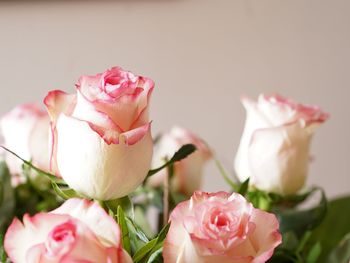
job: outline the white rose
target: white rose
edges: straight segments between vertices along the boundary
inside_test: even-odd
[[[211,151],[203,140],[196,135],[189,131],[179,127],[173,127],[170,132],[163,134],[156,146],[154,150],[154,154],[152,163],[152,167],[156,168],[164,164],[166,158],[169,159],[185,144],[194,144],[198,149],[192,154],[183,160],[174,164],[174,175],[170,183],[173,190],[177,191],[189,196],[196,190],[200,190],[202,185],[203,170],[205,165],[212,155]],[[162,185],[165,177],[167,173],[167,169],[164,169],[151,177],[148,182],[151,186],[156,187]]]
[[[260,95],[257,102],[247,98],[243,98],[242,102],[246,110],[247,114],[245,126],[235,161],[235,169],[238,176],[241,181],[246,180],[249,176],[251,184],[259,189],[286,195],[295,193],[303,187],[307,176],[309,160],[309,153],[310,143],[315,130],[322,123],[327,120],[328,115],[323,112],[316,106],[308,106],[299,104],[280,96],[270,96]]]
[[[70,187],[88,197],[100,200],[107,200],[119,198],[129,194],[144,180],[150,168],[153,149],[153,142],[151,137],[150,122],[148,117],[149,101],[154,85],[153,81],[147,78],[135,75],[116,67],[94,76],[82,76],[77,85],[77,93],[70,95],[60,91],[51,91],[44,101],[48,109],[52,122],[52,155],[51,162],[52,170],[61,175]]]
[[[0,123],[1,131],[4,141],[4,145],[10,150],[27,160],[31,160],[34,165],[44,170],[49,170],[49,125],[50,120],[47,112],[35,104],[23,104],[16,107],[2,117]],[[16,157],[9,153],[6,153],[6,161],[12,174],[17,175],[22,174],[22,166],[23,162]],[[20,179],[20,176],[15,178]]]

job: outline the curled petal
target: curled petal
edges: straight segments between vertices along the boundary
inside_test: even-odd
[[[48,93],[44,100],[44,104],[46,105],[47,109],[53,123],[57,123],[56,122],[60,114],[63,113],[67,115],[71,115],[75,107],[76,101],[76,95],[70,94],[68,94],[60,90],[53,90]]]
[[[76,96],[68,94],[60,90],[53,90],[48,93],[44,100],[46,107],[51,119],[50,126],[50,133],[51,131],[50,138],[49,150],[50,162],[50,170],[56,174],[56,176],[60,174],[54,157],[55,157],[57,150],[57,137],[56,124],[59,117],[62,113],[69,115],[73,112],[76,102]]]

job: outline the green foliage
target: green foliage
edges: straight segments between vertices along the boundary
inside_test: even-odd
[[[152,254],[151,255],[147,262],[148,263],[162,263],[163,261],[162,253],[163,249],[162,247],[161,247]]]
[[[325,262],[336,262],[334,261],[328,261],[328,256],[335,248],[338,252],[334,254],[335,257],[339,251],[339,253],[345,252],[346,244],[348,244],[348,236],[346,239],[345,236],[350,232],[350,196],[339,198],[330,201],[328,205],[328,212],[325,219],[319,227],[312,233],[311,240],[314,242],[320,242],[322,249],[319,261],[320,263]],[[341,241],[344,239],[345,238],[345,241]]]
[[[316,263],[319,258],[320,254],[321,254],[322,248],[320,242],[318,242],[313,245],[308,254],[306,259],[306,263]]]
[[[3,263],[9,262],[9,261],[3,246],[4,238],[4,234],[0,233],[0,261]]]
[[[120,227],[122,235],[122,240],[121,238],[123,248],[130,254],[131,254],[131,246],[130,242],[128,226],[127,225],[124,212],[121,206],[118,206],[117,213],[117,220],[118,224]]]
[[[60,185],[56,183],[53,181],[51,181],[52,187],[56,194],[63,199],[66,200],[70,198],[78,197],[81,198],[82,196],[78,194],[72,189],[70,188],[66,185]]]
[[[250,179],[249,178],[247,179],[242,183],[239,186],[237,190],[238,193],[244,196],[245,196],[248,190],[249,184]]]
[[[319,203],[314,207],[307,209],[301,210],[290,208],[277,207],[272,210],[278,218],[280,223],[280,231],[283,233],[290,231],[294,231],[298,235],[300,235],[306,231],[311,230],[317,227],[321,223],[325,216],[327,212],[327,200],[324,191],[321,189],[319,189],[321,196]]]
[[[133,221],[130,218],[126,217],[125,218],[126,222],[128,227],[129,235],[131,246],[131,251],[133,255],[138,249],[139,249],[147,243],[149,242],[149,239],[148,238],[141,228]]]
[[[343,238],[343,239],[330,253],[328,257],[327,262],[332,263],[348,263],[350,260],[350,233]]]
[[[44,212],[49,211],[57,207],[62,203],[63,199],[59,198],[51,186],[51,182],[49,178],[45,176],[39,174],[29,166],[24,163],[22,167],[23,172],[23,176],[25,176],[25,182],[20,184],[15,187],[15,199],[16,203],[15,216],[21,218],[24,213],[34,214],[38,212]]]
[[[147,243],[138,250],[136,252],[133,257],[133,261],[136,263],[141,262],[141,260],[147,256],[152,250],[156,245],[157,243],[157,238],[156,238],[154,239],[153,239]]]
[[[161,262],[162,262],[161,254],[161,250],[163,246],[163,243],[169,230],[171,224],[167,224],[160,232],[157,236],[142,247],[137,251],[136,252],[133,257],[133,262],[136,263]]]
[[[4,231],[6,226],[12,218],[14,213],[15,206],[14,191],[11,185],[11,176],[5,162],[0,162],[0,234]]]
[[[0,162],[0,262],[7,262],[7,257],[4,248],[3,249],[4,234],[7,226],[10,222],[14,214],[15,204],[14,191],[11,185],[11,177],[8,169],[5,162]]]
[[[134,219],[134,206],[129,196],[126,196],[124,197],[112,200],[103,201],[103,206],[105,206],[115,214],[117,213],[119,207],[121,207],[126,215],[131,218]]]

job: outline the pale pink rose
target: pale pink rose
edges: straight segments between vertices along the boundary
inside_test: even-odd
[[[310,158],[309,154],[309,150],[312,137],[317,127],[327,120],[328,115],[321,111],[319,107],[302,105],[277,95],[273,96],[260,95],[257,102],[247,98],[242,98],[242,102],[246,110],[247,114],[245,126],[235,161],[235,169],[238,176],[241,181],[246,180],[249,176],[251,184],[259,189],[286,195],[295,193],[303,187],[307,178],[308,166]]]
[[[5,249],[10,259],[15,263],[68,263],[79,262],[94,263],[98,262],[121,263],[132,263],[130,256],[125,252],[121,246],[121,233],[119,227],[113,219],[96,203],[80,199],[69,199],[59,208],[49,213],[39,213],[31,217],[26,214],[23,218],[23,224],[19,219],[15,218],[6,233],[4,243]]]
[[[189,131],[179,127],[173,127],[170,132],[163,135],[155,146],[152,164],[152,168],[157,168],[164,164],[165,160],[171,158],[177,150],[178,151],[184,144],[194,144],[197,148],[197,150],[182,161],[175,163],[174,168],[174,175],[171,181],[171,188],[174,190],[190,196],[195,190],[199,190],[202,185],[202,177],[204,168],[207,161],[211,159],[212,155],[211,151],[204,141],[194,134]],[[166,168],[149,178],[149,185],[156,187],[162,185],[168,172]]]
[[[52,144],[51,167],[54,172],[62,176],[71,188],[89,197],[102,200],[115,199],[126,195],[133,191],[145,178],[151,165],[153,146],[148,115],[149,107],[149,101],[154,85],[153,81],[147,78],[135,75],[116,67],[95,76],[82,76],[76,86],[76,94],[69,95],[61,91],[51,91],[44,100],[52,121]]]
[[[48,115],[45,111],[35,104],[22,104],[24,105],[19,105],[3,116],[0,121],[0,126],[1,132],[4,142],[4,146],[17,154],[24,159],[29,161],[31,160],[34,165],[44,170],[49,170],[49,124],[50,120]],[[22,173],[22,166],[23,162],[16,157],[9,153],[5,153],[6,157],[6,161],[12,174],[19,175]]]
[[[171,226],[164,244],[163,255],[165,263],[246,263],[250,262],[255,263],[259,263],[266,262],[273,254],[274,249],[281,243],[281,236],[278,230],[279,224],[275,215],[266,212],[255,208],[240,195],[236,193],[230,194],[225,192],[207,193],[197,191],[193,195],[190,200],[180,203],[173,211],[170,217]]]

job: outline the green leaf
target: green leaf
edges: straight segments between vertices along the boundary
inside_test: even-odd
[[[249,184],[249,182],[250,178],[247,179],[240,185],[238,190],[237,192],[242,195],[245,196],[248,190]]]
[[[306,259],[306,263],[316,263],[321,253],[321,246],[320,242],[318,242],[314,244],[314,245],[310,250],[308,254]],[[336,261],[339,262],[341,261]]]
[[[40,175],[43,175],[47,177],[52,181],[58,184],[65,184],[65,182],[60,178],[50,173],[44,171],[36,167],[30,162],[22,158],[18,155],[12,151],[7,148],[3,146],[0,146],[2,148],[6,151],[10,153],[19,159]]]
[[[350,259],[350,233],[348,234],[347,234],[339,244],[339,245],[332,250],[328,258],[327,262],[332,263],[348,263]]]
[[[6,257],[6,252],[5,252],[3,243],[4,241],[4,236],[1,232],[0,234],[0,258],[1,262],[6,262],[7,256]]]
[[[150,241],[138,250],[133,257],[133,262],[136,263],[141,262],[141,260],[147,256],[152,250],[156,245],[157,243],[157,238],[155,238]]]
[[[284,233],[282,238],[283,242],[280,247],[284,247],[283,248],[291,251],[295,251],[297,248],[299,244],[299,241],[295,233],[291,231],[290,232]]]
[[[325,216],[327,212],[327,200],[324,191],[321,189],[319,189],[321,196],[320,201],[318,205],[310,209],[303,210],[289,209],[281,209],[277,208],[273,210],[279,220],[280,224],[280,230],[283,234],[289,231],[295,231],[299,236],[303,233],[308,230],[314,229],[316,227],[321,223]]]
[[[300,194],[288,195],[285,196],[274,193],[268,193],[268,195],[271,201],[274,205],[281,205],[289,207],[294,207],[299,204],[306,200],[308,197],[319,190],[317,187],[311,187],[313,188],[307,190],[304,192]]]
[[[162,254],[163,248],[161,247],[152,254],[147,262],[148,263],[163,263],[163,259]]]
[[[314,242],[321,241],[322,250],[321,255],[318,262],[328,262],[327,258],[329,254],[341,241],[350,231],[350,196],[346,196],[332,200],[328,203],[328,212],[324,220],[320,226],[316,229],[310,239]]]
[[[278,247],[275,251],[271,258],[266,262],[271,263],[293,263],[298,262],[296,257],[294,253],[292,251]]]
[[[15,206],[15,200],[14,191],[11,185],[11,176],[5,162],[0,162],[0,234],[3,230],[3,229],[7,223],[11,220],[14,212]]]
[[[111,210],[116,214],[118,210],[119,207],[122,207],[123,210],[126,215],[133,219],[134,219],[134,207],[132,202],[128,195],[124,197],[112,200],[103,201],[104,205]]]
[[[296,253],[299,254],[303,251],[305,246],[309,239],[311,235],[311,231],[307,231],[307,233],[306,231],[299,242],[298,247],[297,245]]]
[[[147,177],[149,177],[157,173],[168,166],[169,166],[175,163],[184,159],[194,152],[196,149],[196,147],[192,144],[185,144],[187,145],[183,145],[173,156],[170,160],[160,167],[149,171]]]
[[[261,209],[267,211],[269,211],[271,207],[272,201],[267,192],[261,191],[257,189],[253,189],[255,190],[247,191],[246,196],[247,199],[252,203],[255,208]]]
[[[149,242],[149,240],[145,234],[138,225],[129,218],[127,217],[125,217],[128,228],[130,241],[131,246],[131,250],[133,254],[137,251],[147,243]]]
[[[120,206],[118,206],[117,213],[117,218],[118,224],[120,227],[122,235],[122,244],[124,249],[130,254],[131,254],[131,247],[128,228],[126,221],[125,215],[122,207]]]
[[[159,232],[157,239],[158,237],[158,242],[163,242],[166,237],[167,234],[170,228],[170,223],[169,223],[162,228],[164,229],[161,229],[160,234]]]
[[[165,239],[170,227],[170,224],[167,224],[160,232],[157,237],[152,240],[143,247],[138,251],[135,254],[133,259],[135,263],[145,263],[149,262],[150,257],[157,251],[162,248],[164,239]]]
[[[72,189],[67,187],[61,187],[56,183],[53,181],[51,181],[52,186],[55,193],[65,200],[76,197],[81,198],[83,197],[77,193]]]

